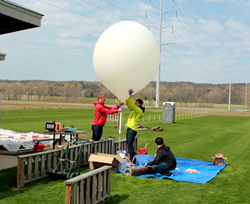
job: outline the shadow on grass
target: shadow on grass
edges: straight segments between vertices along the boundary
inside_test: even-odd
[[[181,121],[176,122],[176,121],[173,123],[171,123],[176,125],[180,124],[184,124],[184,122],[179,122]],[[170,122],[169,124],[171,124]]]
[[[111,204],[115,204],[119,203],[124,200],[125,200],[130,196],[126,194],[124,195],[120,195],[116,194],[116,195],[110,197],[112,198],[108,201],[104,203]]]
[[[17,182],[17,167],[11,167],[13,168],[4,169],[0,171],[0,179],[1,183],[0,188],[0,192],[4,192],[9,191],[12,189],[10,188],[16,186]]]
[[[42,184],[46,184],[45,185],[51,182],[52,181],[48,178],[41,179],[38,181],[36,181],[26,184],[24,188],[20,189],[17,189],[17,167],[11,167],[13,168],[4,169],[0,171],[0,200],[5,198],[8,197],[14,196],[20,194],[21,194],[29,190],[34,186]]]
[[[21,189],[19,190],[15,187],[17,187],[17,167],[15,167],[6,169],[0,171],[0,179],[1,183],[0,188],[0,199],[22,193],[28,189]]]

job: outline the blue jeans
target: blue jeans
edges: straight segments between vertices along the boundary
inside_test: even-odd
[[[154,171],[163,175],[170,176],[172,173],[168,170],[170,170],[167,163],[163,162],[159,164],[152,165],[152,167],[154,170]]]
[[[128,151],[130,156],[130,160],[132,163],[132,160],[134,164],[136,163],[136,159],[134,158],[135,154],[134,148],[133,146],[134,140],[137,134],[138,133],[130,128],[127,128],[126,139],[127,139]]]
[[[103,126],[99,125],[92,125],[92,132],[93,130],[92,140],[97,141],[99,141],[101,138],[103,131]]]

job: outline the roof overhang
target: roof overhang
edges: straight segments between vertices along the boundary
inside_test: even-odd
[[[32,28],[39,27],[41,26],[41,20],[44,15],[31,10],[23,7],[23,6],[17,4],[7,0],[0,0],[0,35],[15,32]]]
[[[0,61],[4,61],[5,59],[6,54],[2,53],[0,53]]]

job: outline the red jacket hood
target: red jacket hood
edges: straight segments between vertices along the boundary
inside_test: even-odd
[[[99,104],[104,105],[104,103],[98,100],[93,103],[95,106]]]

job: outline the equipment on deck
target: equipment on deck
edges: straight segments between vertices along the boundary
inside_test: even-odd
[[[52,121],[54,122],[46,122],[45,126],[45,130],[46,129],[50,131],[60,131],[61,129],[61,123],[59,122]]]
[[[72,126],[68,127],[63,128],[63,131],[66,132],[76,132],[77,131],[76,128],[75,128]]]

